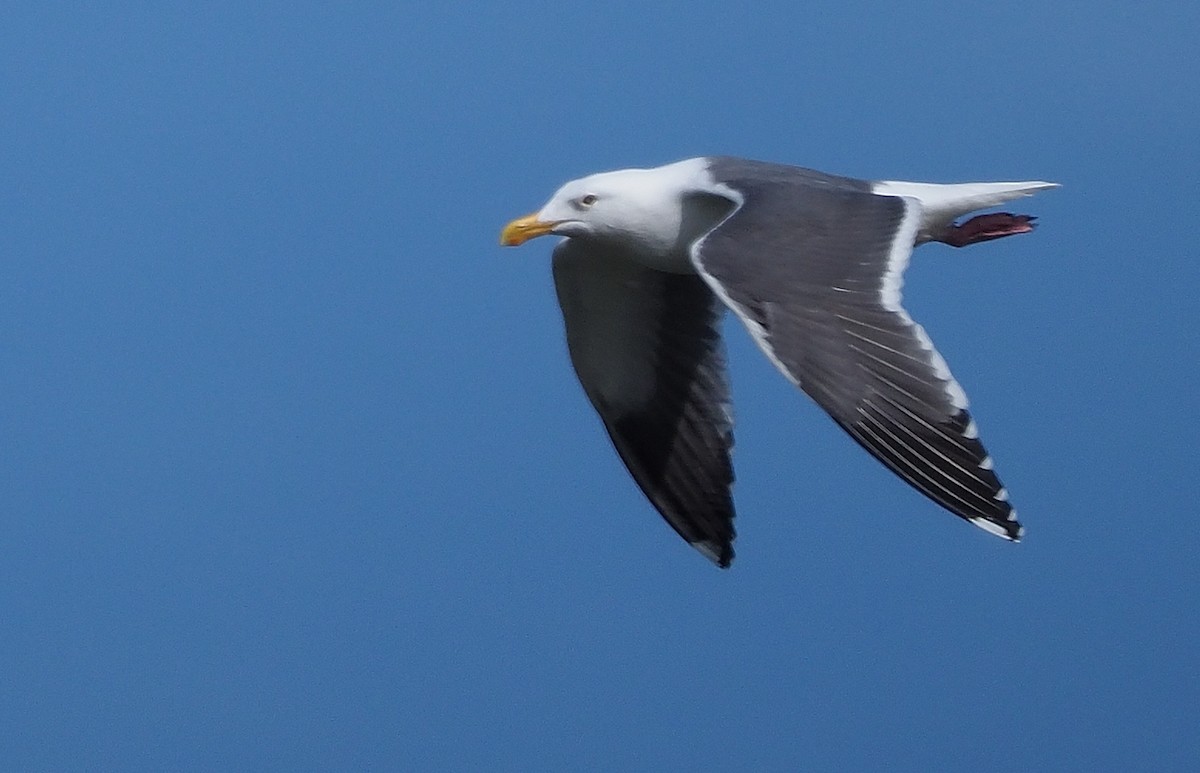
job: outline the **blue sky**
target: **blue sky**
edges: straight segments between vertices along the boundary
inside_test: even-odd
[[[0,424],[5,440],[0,458],[0,759],[21,770],[801,770],[1191,770],[1200,765],[1195,478],[1197,294],[1199,7],[1194,3],[761,3],[565,4],[225,3],[175,3],[10,4],[0,25]],[[709,153],[744,155],[862,177],[940,181],[1049,178],[1065,187],[1027,202],[1043,224],[1036,234],[957,251],[935,244],[916,253],[905,296],[962,383],[1029,535],[1014,547],[957,521],[894,479],[776,374],[739,327],[728,325],[737,416],[738,561],[722,573],[681,542],[646,504],[618,461],[569,369],[549,273],[549,242],[502,251],[497,230],[576,175]]]

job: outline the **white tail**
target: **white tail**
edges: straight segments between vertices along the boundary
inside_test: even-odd
[[[896,181],[882,181],[873,184],[873,192],[882,195],[900,196],[917,200],[921,205],[923,212],[917,239],[918,243],[932,239],[960,216],[1049,189],[1060,187],[1057,183],[1038,181],[946,184],[919,183]]]

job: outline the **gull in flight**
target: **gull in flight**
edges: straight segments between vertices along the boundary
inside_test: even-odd
[[[902,276],[914,247],[933,240],[959,247],[1034,230],[1033,217],[999,211],[956,222],[965,215],[1058,186],[1041,181],[949,184],[856,180],[792,166],[726,157],[699,157],[651,169],[630,169],[589,176],[563,185],[538,212],[511,222],[502,230],[501,244],[512,247],[547,233],[564,237],[553,250],[553,273],[571,361],[616,450],[651,503],[682,538],[723,568],[733,560],[734,527],[731,400],[719,323],[726,307],[737,315],[768,359],[868,452],[906,482],[949,511],[995,535],[1017,542],[1024,532],[969,413],[967,397],[927,335],[901,305]]]

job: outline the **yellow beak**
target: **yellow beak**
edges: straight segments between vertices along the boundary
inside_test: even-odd
[[[559,221],[540,221],[535,213],[514,220],[504,227],[500,236],[500,245],[505,246],[518,246],[533,238],[551,233]]]

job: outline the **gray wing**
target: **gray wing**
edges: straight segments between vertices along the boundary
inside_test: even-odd
[[[999,536],[1018,541],[1023,531],[969,414],[966,397],[924,331],[900,305],[901,276],[911,254],[921,216],[920,204],[914,200],[873,194],[852,186],[783,177],[723,180],[725,194],[742,200],[732,215],[692,247],[693,262],[721,298],[738,314],[769,358],[789,378],[820,404],[857,442],[899,476],[949,511]]]
[[[554,250],[553,271],[572,363],[586,393],[602,420],[616,449],[639,486],[664,518],[683,538],[723,568],[733,559],[732,446],[732,420],[724,354],[717,323],[724,309],[700,276],[661,273],[618,258],[595,253],[567,239]]]

